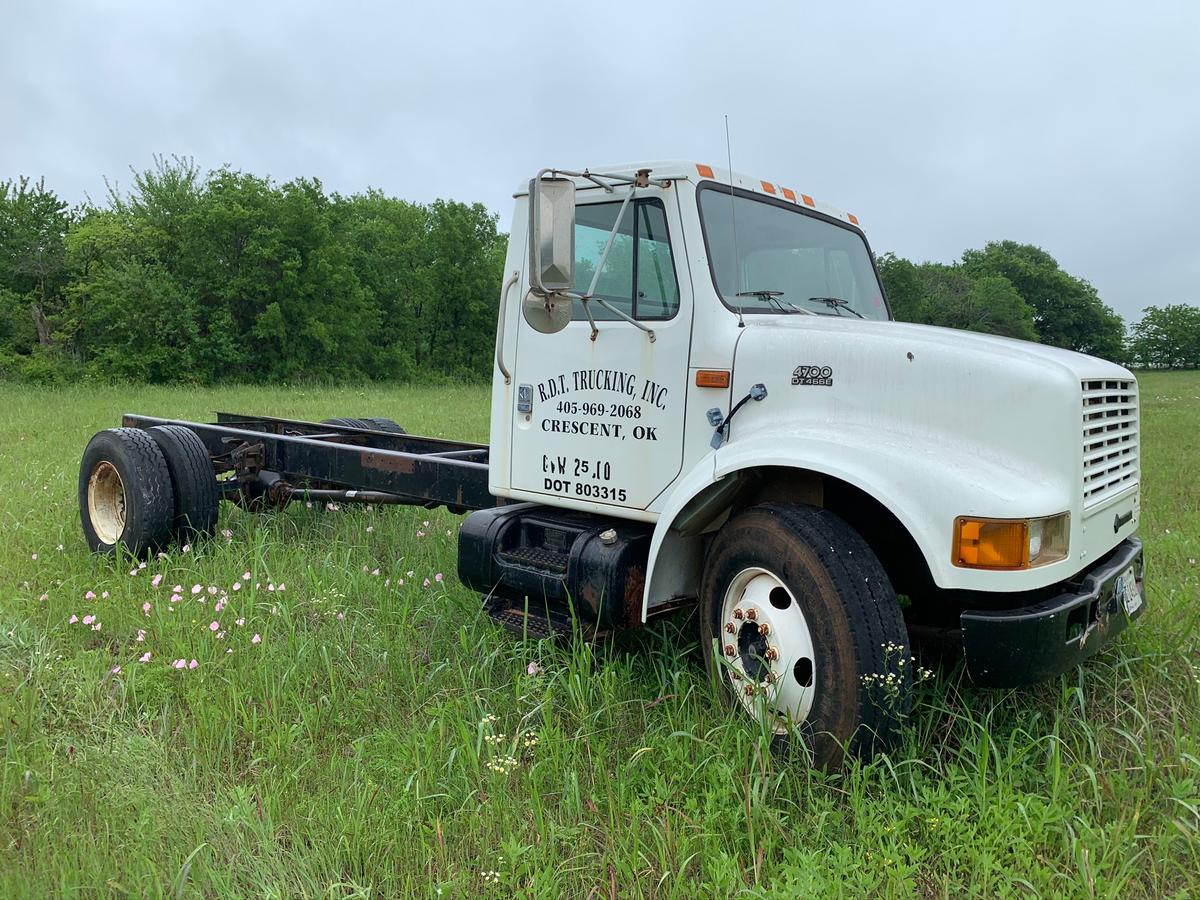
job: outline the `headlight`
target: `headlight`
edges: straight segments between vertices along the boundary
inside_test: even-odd
[[[955,522],[952,562],[957,567],[1009,570],[1023,569],[1045,565],[1067,558],[1069,546],[1069,512],[1054,516],[1035,519],[987,519],[972,517],[958,517]]]

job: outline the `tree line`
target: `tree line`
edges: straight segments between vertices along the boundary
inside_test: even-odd
[[[888,252],[877,259],[879,271],[895,315],[900,320],[965,329],[1036,341],[1140,367],[1200,368],[1200,308],[1184,304],[1146,307],[1142,319],[1127,331],[1124,321],[1100,299],[1096,288],[1083,278],[1066,273],[1051,255],[1037,246],[997,240],[980,249],[968,249],[957,263],[914,263]]]
[[[47,381],[86,378],[164,382],[276,381],[302,379],[486,379],[491,371],[495,323],[507,239],[484,205],[453,202],[413,203],[372,190],[348,196],[327,193],[317,179],[299,179],[282,184],[226,167],[204,173],[189,159],[159,159],[123,192],[110,187],[104,201],[71,208],[41,181],[0,181],[0,377]],[[1145,367],[1200,368],[1200,308],[1183,304],[1150,306],[1130,331],[1087,281],[1064,271],[1050,254],[1032,245],[1000,240],[968,251],[955,264],[915,263],[887,252],[877,259],[880,274],[897,319],[1028,339]]]
[[[442,201],[419,205],[371,190],[349,196],[327,193],[316,179],[299,179],[283,184],[228,168],[202,173],[191,160],[174,158],[135,174],[129,191],[109,189],[106,201],[70,208],[42,183],[23,179],[0,184],[0,374],[37,381],[84,377],[138,381],[212,383],[229,380],[481,378],[489,372],[506,239],[484,205]]]

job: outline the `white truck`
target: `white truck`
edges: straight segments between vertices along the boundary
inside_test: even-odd
[[[300,497],[420,504],[470,512],[460,528],[459,575],[497,621],[528,635],[601,634],[685,607],[694,607],[705,661],[740,706],[782,742],[800,736],[822,766],[887,745],[907,710],[912,678],[910,635],[959,642],[973,681],[1003,687],[1050,677],[1094,654],[1143,611],[1137,382],[1128,370],[1100,359],[1022,341],[894,322],[858,219],[788,187],[698,163],[657,162],[592,171],[544,170],[517,191],[497,327],[489,446],[410,436],[388,419],[303,422],[225,413],[208,425],[132,415],[88,444],[80,474],[81,520],[93,550],[142,552],[214,526],[220,496],[260,506]]]

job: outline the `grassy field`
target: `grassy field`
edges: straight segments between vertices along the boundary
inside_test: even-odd
[[[79,532],[75,494],[78,458],[92,431],[117,424],[122,410],[202,419],[221,408],[299,416],[388,415],[420,433],[486,439],[487,396],[483,388],[239,389],[227,390],[0,387],[0,707],[5,742],[0,785],[0,896],[683,896],[1192,896],[1200,894],[1200,563],[1200,374],[1143,376],[1144,537],[1148,555],[1148,612],[1111,652],[1052,683],[1010,693],[975,690],[950,668],[921,687],[909,735],[898,752],[836,776],[822,776],[765,752],[758,736],[725,710],[703,673],[687,620],[666,621],[609,645],[563,647],[516,640],[494,627],[454,577],[457,518],[440,511],[306,509],[256,516],[225,506],[218,538],[135,569],[90,556]]]

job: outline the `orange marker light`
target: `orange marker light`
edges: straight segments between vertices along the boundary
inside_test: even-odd
[[[795,192],[790,189],[785,187],[780,189],[781,190],[785,198],[789,200],[795,202],[796,198]]]
[[[859,222],[856,216],[852,214],[847,214],[848,220],[853,224],[858,225]]]
[[[699,175],[704,178],[714,178],[714,170],[709,166],[700,164],[696,164],[696,168]]]
[[[696,373],[695,383],[697,387],[712,388],[728,388],[730,384],[730,372],[725,370],[698,370]]]
[[[816,205],[810,195],[802,194],[801,197],[804,204],[810,207],[814,207]]]
[[[973,519],[961,517],[956,520],[953,545],[953,564],[960,567],[988,569],[1023,569],[1029,566],[1029,526],[1026,520],[1009,520]]]
[[[763,181],[760,183],[764,191],[770,194],[774,195],[776,191],[773,185],[770,183]]]

